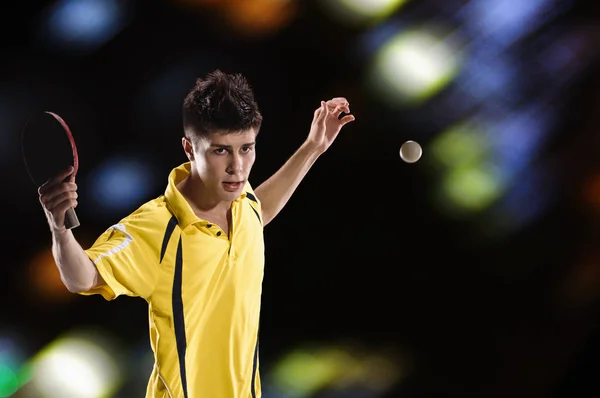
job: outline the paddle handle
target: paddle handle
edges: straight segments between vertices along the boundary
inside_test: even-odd
[[[68,208],[65,214],[65,224],[64,224],[66,229],[71,229],[79,226],[81,224],[80,223],[76,214],[75,210],[72,208]]]

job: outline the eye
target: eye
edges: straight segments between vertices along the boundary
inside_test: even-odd
[[[242,153],[248,153],[252,151],[254,149],[250,146],[245,146],[241,148]]]
[[[222,155],[226,153],[227,152],[225,148],[218,148],[213,151],[213,153],[214,153],[218,155]]]

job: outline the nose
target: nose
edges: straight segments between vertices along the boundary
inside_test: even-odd
[[[230,159],[231,159],[226,170],[229,175],[232,175],[241,174],[242,170],[242,160],[240,155],[238,154],[233,154]]]

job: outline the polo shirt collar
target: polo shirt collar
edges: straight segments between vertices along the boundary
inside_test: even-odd
[[[192,224],[198,222],[207,222],[202,220],[195,214],[187,201],[177,188],[177,184],[186,178],[191,172],[191,162],[186,162],[175,168],[170,173],[168,179],[168,184],[165,191],[165,197],[167,205],[172,214],[177,218],[179,226],[183,229]],[[246,196],[246,188],[235,201],[236,202],[243,200]]]

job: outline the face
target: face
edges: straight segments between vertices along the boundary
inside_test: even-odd
[[[192,166],[213,200],[224,201],[232,201],[238,198],[242,191],[255,161],[255,144],[257,133],[254,129],[232,133],[214,133],[197,141],[194,145],[185,137],[182,142],[187,155],[191,162]]]

